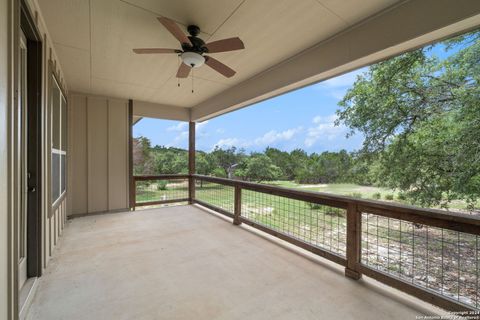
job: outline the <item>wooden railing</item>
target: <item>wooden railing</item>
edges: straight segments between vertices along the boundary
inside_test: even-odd
[[[136,206],[134,207],[159,205],[172,203],[189,201],[190,198],[189,193],[189,175],[176,174],[174,175],[154,175],[134,176],[134,180],[135,192],[131,193],[134,198],[133,202]]]
[[[136,181],[183,179],[189,182],[185,192],[189,196],[178,200],[198,204],[232,218],[235,225],[246,224],[332,261],[345,267],[345,275],[356,280],[365,275],[448,310],[477,312],[480,308],[479,278],[480,274],[480,217],[471,215],[329,194],[199,175],[163,175],[150,177],[135,177]]]

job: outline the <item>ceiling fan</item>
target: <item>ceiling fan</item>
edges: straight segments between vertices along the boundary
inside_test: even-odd
[[[177,49],[155,48],[137,48],[132,51],[138,54],[156,54],[173,53],[178,54],[182,61],[176,75],[177,78],[187,78],[192,68],[197,68],[203,65],[204,63],[224,76],[229,78],[233,76],[236,72],[224,64],[210,56],[204,55],[207,53],[214,53],[231,51],[244,49],[244,43],[237,37],[230,38],[206,43],[198,37],[201,29],[195,25],[188,25],[187,30],[190,36],[186,36],[177,24],[173,21],[164,17],[157,17],[160,22],[181,44],[182,50]]]

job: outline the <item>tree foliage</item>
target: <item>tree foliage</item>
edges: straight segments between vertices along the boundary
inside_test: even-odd
[[[256,153],[251,155],[250,157],[245,157],[242,162],[239,168],[235,171],[235,175],[242,178],[246,180],[251,180],[255,181],[259,183],[263,181],[269,181],[279,179],[282,173],[279,167],[275,165],[271,159],[267,155],[263,154]]]
[[[370,67],[368,71],[359,77],[339,104],[342,108],[338,113],[338,122],[347,125],[353,134],[356,130],[364,134],[365,140],[362,151],[377,162],[382,184],[405,191],[412,201],[425,206],[441,204],[446,206],[451,199],[465,199],[473,204],[480,195],[480,86],[480,32],[478,31],[445,42],[445,51],[454,50],[445,60],[428,54],[430,47],[409,52]]]

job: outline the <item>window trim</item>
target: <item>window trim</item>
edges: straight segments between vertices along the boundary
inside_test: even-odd
[[[68,182],[67,181],[67,150],[63,150],[53,147],[54,132],[53,113],[54,113],[53,106],[53,89],[55,85],[59,90],[59,115],[58,119],[59,123],[58,129],[59,131],[59,148],[62,148],[63,137],[62,134],[62,103],[65,103],[65,112],[67,115],[64,120],[68,121],[68,102],[63,89],[57,79],[57,75],[52,70],[51,77],[49,112],[50,124],[50,171],[50,194],[51,192],[50,200],[52,208],[50,215],[51,216],[58,205],[62,202],[66,195]],[[59,188],[60,192],[58,197],[53,201],[53,175],[52,168],[53,154],[60,154],[59,173],[58,177],[59,181]],[[61,156],[65,156],[65,168],[64,172],[65,178],[65,187],[63,191],[62,170],[62,165]],[[68,137],[65,133],[65,138],[66,142],[64,146],[68,150]],[[68,130],[68,126],[64,125],[65,130]]]

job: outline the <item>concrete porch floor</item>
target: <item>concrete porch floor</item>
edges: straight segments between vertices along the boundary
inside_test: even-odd
[[[268,237],[260,236],[249,228],[234,226],[223,219],[194,206],[177,206],[149,210],[84,217],[70,220],[50,263],[38,286],[37,291],[27,315],[27,319],[263,319],[412,319],[419,315],[430,314],[436,309],[386,287],[375,284],[368,280],[353,281],[343,276],[343,269],[323,260],[311,258],[309,254],[292,252],[289,245],[282,245]]]

